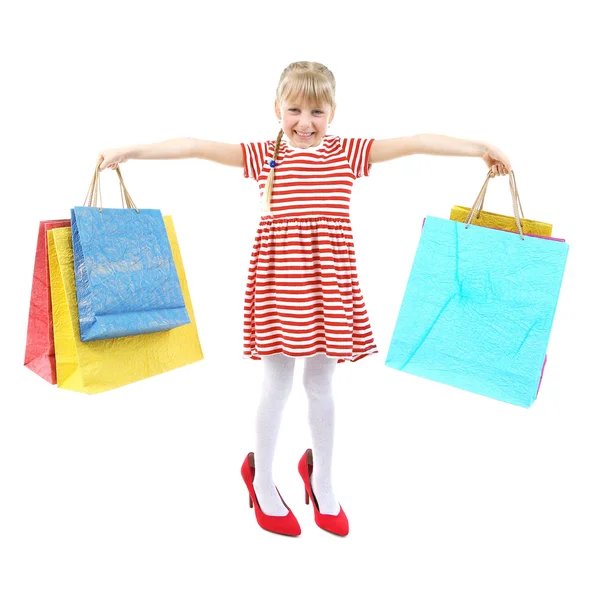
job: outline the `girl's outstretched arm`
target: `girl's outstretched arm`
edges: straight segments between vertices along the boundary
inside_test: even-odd
[[[108,168],[114,169],[119,164],[131,159],[149,159],[154,160],[196,158],[204,159],[231,166],[243,167],[243,156],[240,144],[232,144],[192,138],[175,138],[156,143],[135,145],[106,149],[100,152],[99,157],[101,161],[100,170]]]
[[[408,155],[420,154],[454,156],[462,156],[481,157],[492,171],[492,176],[496,174],[505,175],[511,170],[511,165],[507,156],[496,147],[486,142],[462,139],[443,135],[423,134],[382,140],[375,140],[371,146],[370,155],[370,163],[382,162]]]

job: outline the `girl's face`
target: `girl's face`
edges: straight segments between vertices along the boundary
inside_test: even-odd
[[[283,130],[289,139],[292,146],[299,148],[307,148],[319,145],[326,134],[328,124],[333,118],[334,112],[330,105],[313,105],[304,100],[300,102],[289,102],[285,101],[280,105],[276,100],[275,107],[276,116],[280,119]]]

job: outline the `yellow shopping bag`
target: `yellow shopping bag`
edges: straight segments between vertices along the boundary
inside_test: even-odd
[[[60,388],[91,394],[105,391],[156,375],[203,359],[202,352],[180,252],[171,216],[165,216],[164,220],[185,303],[191,323],[168,331],[83,343],[80,338],[73,259],[71,228],[54,229],[48,232],[48,245],[57,376],[57,381]]]
[[[490,175],[489,174],[472,208],[459,206],[455,206],[451,209],[450,220],[460,222],[467,222],[470,213],[473,210],[472,218],[469,223],[475,225],[518,233],[519,231],[516,220],[516,216],[510,216],[484,211],[482,209]],[[509,179],[513,194],[515,207],[519,207],[521,212],[520,221],[522,225],[522,232],[526,234],[548,237],[552,236],[552,224],[523,218],[522,208],[516,185],[514,178],[514,173],[511,171]]]

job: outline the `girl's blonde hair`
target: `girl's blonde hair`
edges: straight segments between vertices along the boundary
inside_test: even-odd
[[[334,111],[335,107],[335,90],[336,84],[334,76],[330,70],[322,64],[317,62],[300,61],[292,63],[285,68],[281,75],[276,92],[276,98],[280,106],[284,101],[293,102],[306,100],[312,105],[329,104]],[[264,192],[264,211],[269,213],[276,168],[272,167],[266,181]],[[273,160],[277,161],[281,141],[284,133],[282,128],[276,139],[273,156]]]

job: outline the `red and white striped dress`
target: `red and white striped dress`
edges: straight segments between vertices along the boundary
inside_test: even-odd
[[[352,187],[356,178],[370,174],[368,162],[372,139],[348,139],[326,135],[319,146],[305,149],[293,147],[282,138],[278,156],[270,213],[262,215],[257,232],[251,257],[244,308],[244,358],[259,359],[264,356],[279,353],[292,357],[307,357],[322,353],[341,362],[346,360],[355,361],[377,351],[358,280],[349,209]],[[266,160],[273,156],[275,140],[258,143],[242,143],[244,162],[244,175],[258,181],[261,199],[270,168]]]

